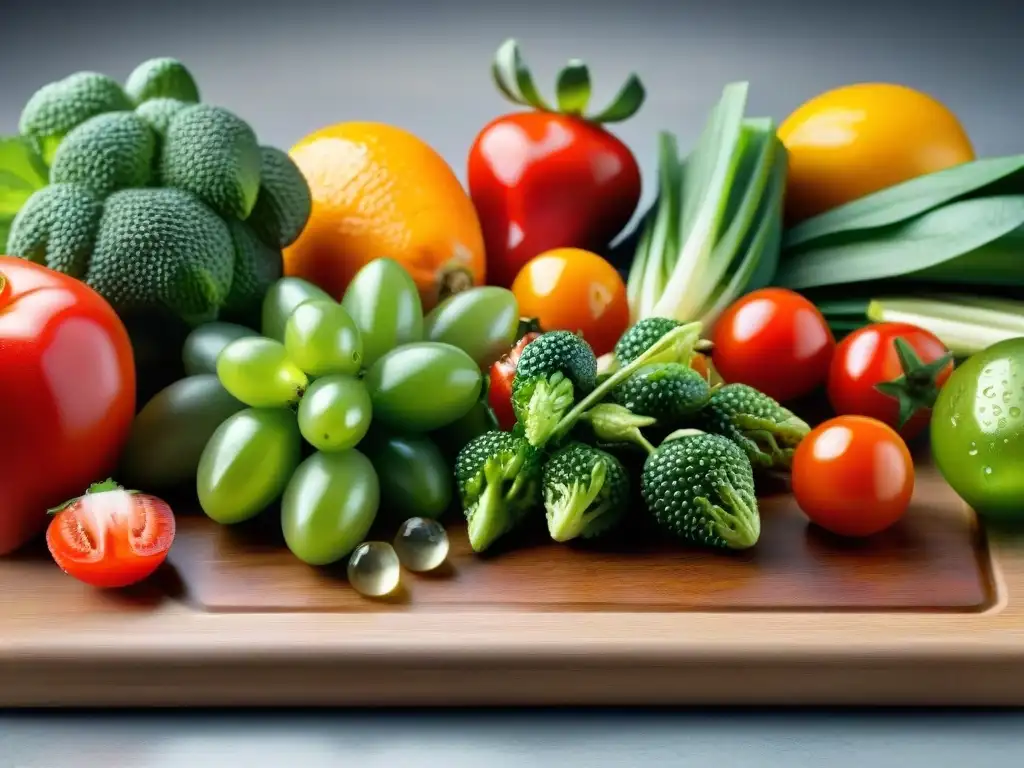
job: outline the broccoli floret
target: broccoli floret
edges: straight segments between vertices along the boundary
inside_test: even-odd
[[[101,200],[86,189],[75,185],[52,184],[35,191],[14,217],[8,239],[6,252],[10,255],[22,257],[79,279],[84,277],[99,227],[103,210]]]
[[[681,325],[678,321],[669,318],[655,317],[649,317],[639,321],[625,332],[616,344],[614,351],[615,357],[621,365],[628,365],[645,352],[665,334]]]
[[[474,551],[482,552],[492,546],[495,541],[512,530],[534,509],[541,504],[541,465],[539,452],[523,438],[502,431],[490,431],[475,438],[465,445],[456,458],[455,475],[462,504],[467,521],[469,542]]]
[[[228,225],[234,245],[234,265],[230,291],[224,305],[225,318],[252,327],[258,327],[264,298],[271,286],[283,275],[283,263],[281,251],[270,247],[258,238],[249,226],[235,219],[228,219]]]
[[[727,437],[743,449],[754,467],[768,469],[789,469],[795,449],[810,430],[809,425],[769,396],[745,384],[734,383],[721,386],[713,392],[708,403],[696,416],[695,427]]]
[[[553,454],[543,468],[543,491],[548,529],[552,540],[564,542],[580,537],[591,538],[600,535],[615,527],[625,517],[630,497],[629,481],[626,471],[617,458],[602,450],[580,443],[571,443]]]
[[[161,138],[165,136],[170,122],[177,113],[188,106],[185,102],[171,98],[154,98],[141,103],[135,110],[135,114],[147,122],[156,135]]]
[[[580,417],[580,422],[589,426],[591,433],[598,442],[606,444],[632,444],[638,446],[648,453],[653,452],[654,447],[641,432],[643,428],[655,426],[657,419],[636,414],[624,406],[612,403],[601,403],[586,410]]]
[[[669,428],[680,425],[682,421],[699,410],[708,402],[711,392],[708,382],[697,372],[688,366],[678,363],[655,363],[642,366],[612,392],[612,399],[635,414],[655,418],[661,425]]]
[[[219,213],[245,220],[251,213],[259,191],[261,162],[260,150],[254,133],[249,125],[225,109],[203,104],[195,104],[178,111],[171,119],[162,143],[160,163],[160,176],[163,184],[191,192]]]
[[[753,469],[745,453],[733,442],[727,438],[694,430],[684,430],[669,436],[646,460],[642,474],[641,490],[645,503],[659,526],[678,537],[694,543],[716,548],[745,549],[753,546],[759,538],[761,525],[754,489]]]
[[[68,133],[54,155],[50,178],[53,183],[80,185],[102,197],[120,189],[145,186],[151,178],[156,137],[147,122],[132,112],[113,112],[95,116],[77,126]]]
[[[284,248],[296,240],[308,221],[312,204],[310,191],[304,176],[298,167],[286,153],[276,148],[263,146],[260,150],[261,163],[259,192],[249,220],[257,234],[269,245],[275,248]]]
[[[42,87],[30,98],[22,112],[19,123],[19,132],[33,143],[47,164],[52,162],[55,152],[65,136],[74,128],[94,116],[109,112],[131,110],[134,106],[116,81],[105,75],[93,72],[79,72]]]
[[[196,103],[200,100],[197,84],[187,68],[180,62],[172,58],[163,57],[151,59],[142,63],[129,75],[124,90],[137,105],[152,99],[163,98],[172,98],[183,102]]]
[[[592,391],[596,387],[597,364],[592,348],[581,337],[568,331],[552,331],[541,335],[525,346],[518,362],[512,388],[512,406],[518,421],[523,424],[526,436],[532,445],[541,446],[548,440],[557,424],[579,398]]]
[[[215,319],[229,292],[235,255],[232,237],[226,222],[194,196],[182,190],[159,188],[124,190],[113,194],[106,200],[97,240],[86,276],[86,282],[109,301],[117,311],[144,310],[159,306],[168,308],[191,324]]]

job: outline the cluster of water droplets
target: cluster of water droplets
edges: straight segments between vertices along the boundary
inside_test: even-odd
[[[352,587],[367,597],[384,597],[393,593],[399,587],[402,567],[415,572],[424,572],[436,569],[446,560],[449,550],[449,541],[444,527],[435,520],[414,516],[402,524],[392,542],[372,541],[361,543],[352,553],[347,564],[347,576]]]

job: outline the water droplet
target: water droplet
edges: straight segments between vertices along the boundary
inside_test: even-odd
[[[1001,416],[1002,412],[1002,408],[998,405],[994,405],[992,408],[992,415],[997,418]]]
[[[991,475],[993,470],[990,466],[986,466],[983,470],[986,476]]]
[[[982,394],[986,397],[991,399],[995,397],[996,392],[994,386],[988,386],[983,390]]]
[[[400,578],[400,562],[392,545],[386,542],[373,541],[360,544],[353,552],[347,564],[347,574],[350,584],[361,594],[372,597],[381,597],[390,594],[397,588]]]
[[[420,572],[433,570],[442,564],[448,555],[449,541],[444,527],[435,520],[417,517],[408,520],[401,525],[393,541],[394,548],[402,565],[412,571]]]
[[[971,448],[968,452],[969,457],[970,456],[974,456],[978,455],[978,451],[977,448]]]
[[[1021,410],[1018,406],[1013,406],[1009,408],[1009,415],[1013,418],[1019,418],[1021,415]]]
[[[986,412],[986,408],[984,405],[980,405],[977,409],[978,413],[984,413]]]
[[[1002,394],[1002,400],[1004,404],[1009,404],[1012,398],[1011,394],[1008,390],[1004,390]],[[1005,387],[1005,381],[1004,384]]]

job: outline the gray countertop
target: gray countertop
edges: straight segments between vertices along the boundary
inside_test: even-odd
[[[605,99],[634,68],[648,85],[649,99],[639,116],[615,129],[633,147],[646,174],[645,199],[653,194],[656,131],[669,128],[689,145],[722,87],[729,80],[751,80],[750,110],[780,118],[814,93],[855,80],[899,81],[932,93],[960,114],[980,154],[1021,152],[1024,103],[1020,89],[1024,50],[1012,36],[1022,27],[1024,7],[996,0],[921,3],[908,0],[818,0],[675,0],[571,0],[564,2],[467,0],[344,2],[234,0],[157,3],[52,1],[6,4],[0,32],[0,133],[14,132],[20,107],[37,86],[79,69],[96,69],[121,78],[145,57],[171,55],[185,60],[198,77],[205,99],[231,108],[253,123],[264,142],[286,147],[313,128],[340,120],[367,119],[398,123],[432,143],[464,178],[466,151],[479,128],[505,108],[486,77],[490,54],[505,36],[518,36],[542,88],[549,92],[557,67],[569,57],[580,56],[594,65],[596,100]],[[609,713],[313,714],[0,716],[0,768],[121,768],[319,766],[586,767],[820,765],[885,768],[1021,765],[1024,761],[1023,714],[878,712],[865,714]]]

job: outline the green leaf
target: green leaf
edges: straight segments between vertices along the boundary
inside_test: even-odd
[[[556,93],[559,109],[563,114],[581,116],[586,111],[591,95],[591,84],[589,71],[587,65],[578,59],[572,59],[560,72],[556,81]]]
[[[39,155],[29,143],[20,137],[2,137],[0,141],[0,222],[8,228],[14,216],[34,192],[48,184],[48,170]],[[6,230],[3,234],[5,244]]]
[[[972,251],[1005,235],[1024,224],[1024,194],[972,199],[956,202],[926,213],[903,224],[875,233],[866,233],[862,239],[833,246],[810,250],[793,255],[781,263],[775,282],[779,286],[800,290],[819,286],[852,283],[891,278],[918,273]]]
[[[636,113],[640,108],[645,100],[646,92],[637,75],[631,74],[626,82],[607,107],[596,115],[589,116],[587,119],[592,122],[604,124],[624,121]]]
[[[787,250],[806,247],[814,241],[846,232],[882,227],[902,222],[969,194],[978,192],[998,182],[1004,182],[1008,193],[1024,193],[1024,154],[1006,157],[987,158],[955,166],[930,174],[912,179],[858,199],[800,223],[786,232],[783,248]]]
[[[501,92],[513,102],[526,106],[531,106],[542,111],[552,111],[552,109],[542,97],[535,85],[531,74],[521,54],[517,41],[509,38],[499,47],[492,64],[492,76]]]

